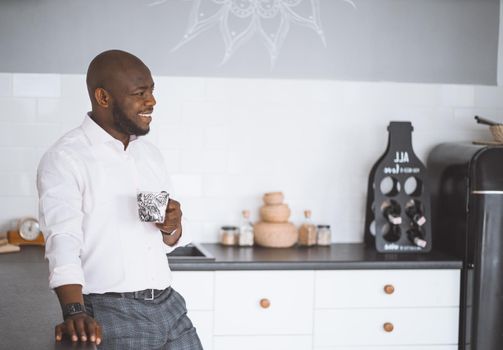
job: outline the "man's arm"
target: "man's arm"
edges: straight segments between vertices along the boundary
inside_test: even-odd
[[[101,327],[93,318],[83,311],[65,317],[64,322],[56,326],[55,331],[55,335],[57,342],[62,339],[63,334],[67,334],[74,341],[80,340],[84,342],[88,340],[97,344],[101,344],[102,334]],[[84,304],[82,292],[82,286],[78,284],[68,284],[55,288],[62,310],[65,311],[67,305],[77,303],[83,306]]]
[[[46,244],[45,249],[45,255],[49,263],[49,286],[56,291],[63,313],[67,305],[77,303],[83,305],[82,286],[84,282],[84,276],[79,255],[83,241],[82,226],[82,196],[79,187],[79,176],[71,157],[62,152],[51,152],[45,154],[40,163],[37,175],[37,186],[39,194],[39,217]],[[90,340],[97,343],[101,342],[101,328],[96,321],[84,312],[79,313],[75,312],[61,323],[55,327],[55,337],[58,342],[65,333],[74,341],[80,340],[85,341]]]

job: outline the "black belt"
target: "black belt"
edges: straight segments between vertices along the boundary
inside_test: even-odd
[[[153,289],[147,289],[139,291],[131,292],[109,292],[101,294],[96,294],[92,293],[91,295],[104,295],[113,297],[118,298],[125,298],[143,300],[154,300],[170,288],[170,287],[163,290]]]

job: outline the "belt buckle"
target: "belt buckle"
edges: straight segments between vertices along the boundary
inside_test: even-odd
[[[154,300],[154,289],[149,289],[151,295],[149,296],[151,297],[145,297],[144,301],[145,300],[149,300],[148,301]]]

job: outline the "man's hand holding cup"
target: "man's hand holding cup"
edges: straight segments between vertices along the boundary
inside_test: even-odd
[[[163,235],[163,239],[166,244],[172,246],[177,243],[182,233],[182,226],[181,222],[182,214],[180,203],[177,201],[170,198],[166,210],[164,222],[160,223],[156,223],[156,225],[161,231]]]

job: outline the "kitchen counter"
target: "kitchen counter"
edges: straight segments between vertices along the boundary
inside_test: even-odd
[[[200,263],[196,262],[172,261],[170,265],[173,271],[180,270],[322,270],[355,269],[462,269],[462,261],[442,253],[434,251],[428,254],[384,254],[378,253],[373,249],[368,248],[363,244],[335,244],[325,247],[317,246],[313,247],[273,248],[251,247],[228,247],[217,244],[201,244],[205,250],[216,259]]]
[[[59,303],[55,293],[48,288],[48,268],[47,263],[44,259],[43,248],[39,247],[22,247],[19,253],[0,254],[0,349],[10,350],[39,349],[96,349],[92,344],[73,344],[68,340],[58,343],[54,342],[54,326],[61,322],[61,313]]]
[[[95,349],[93,344],[72,344],[68,340],[57,344],[54,340],[54,326],[61,322],[60,307],[56,296],[48,287],[48,267],[41,247],[22,247],[22,252],[0,255],[0,335],[0,349]],[[461,260],[436,252],[429,254],[379,254],[361,244],[336,244],[329,247],[297,248],[281,249],[224,247],[217,244],[202,244],[203,248],[216,259],[202,262],[185,262],[181,259],[173,259],[170,263],[172,270],[290,270],[307,269],[311,270],[324,269],[459,269],[463,266]]]

